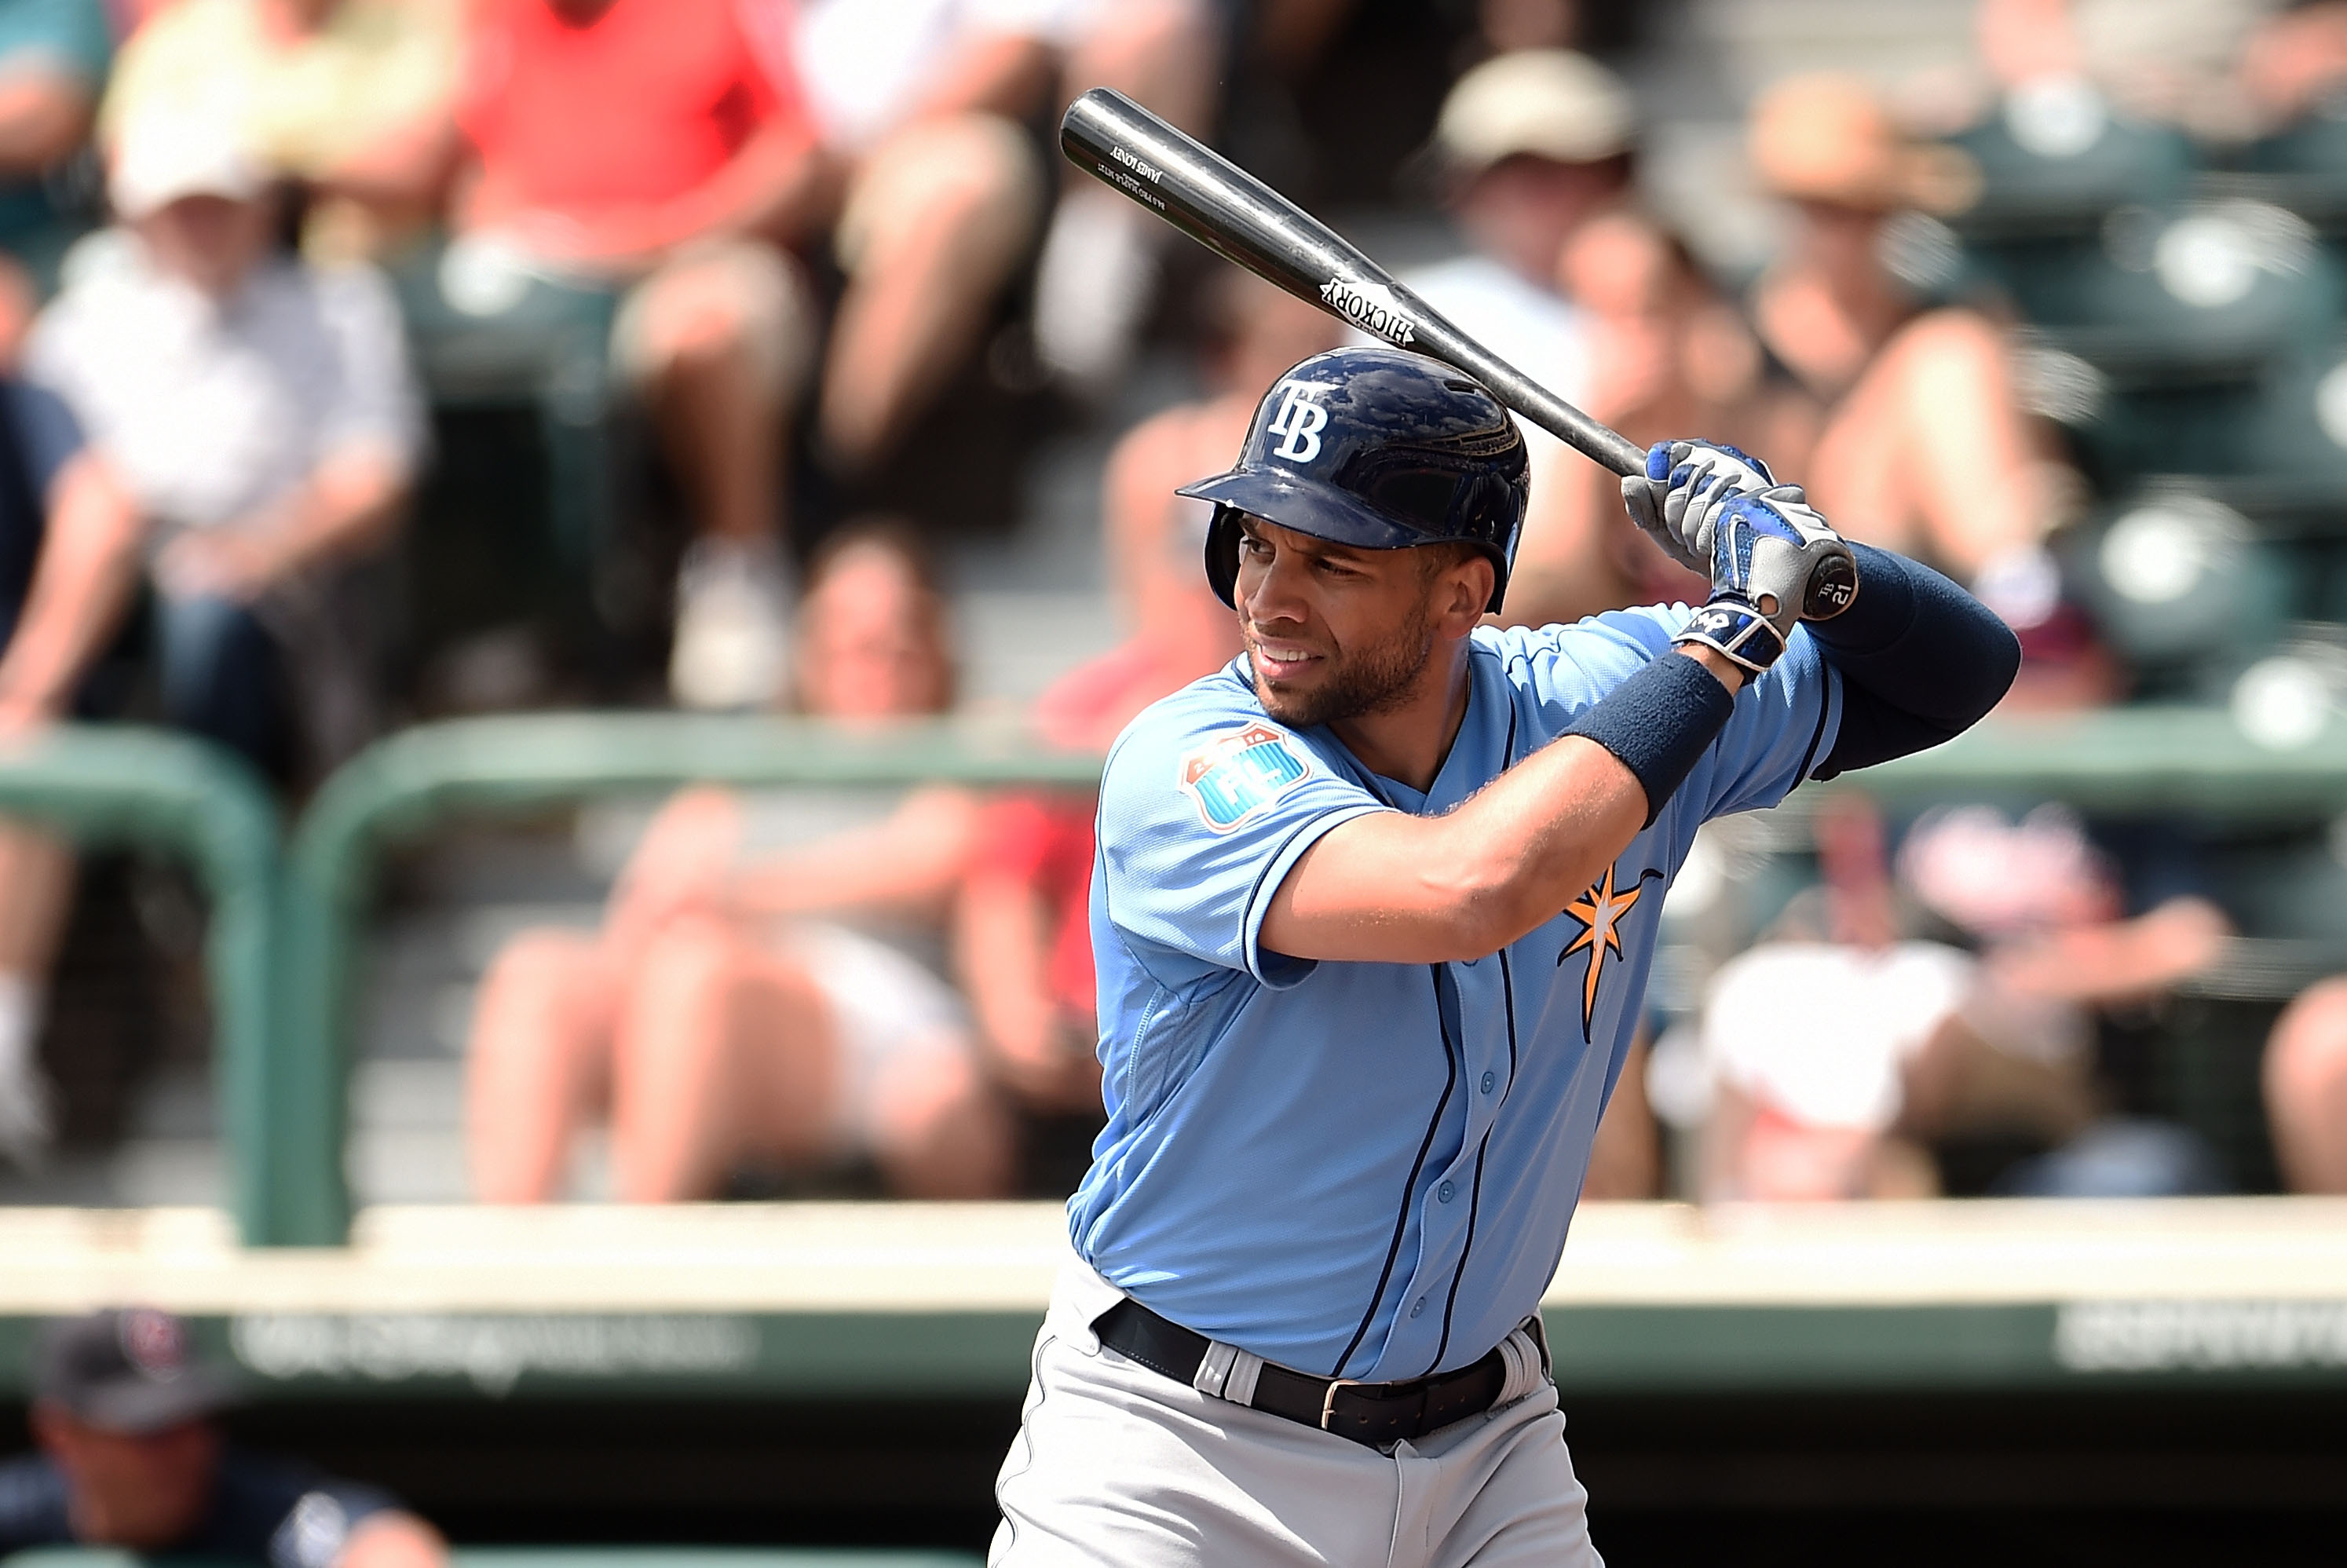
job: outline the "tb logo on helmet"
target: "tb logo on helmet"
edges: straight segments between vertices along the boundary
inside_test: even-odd
[[[1319,384],[1298,381],[1283,381],[1274,390],[1283,397],[1266,430],[1284,438],[1279,446],[1272,449],[1275,455],[1296,462],[1309,462],[1319,455],[1322,445],[1318,433],[1327,425],[1328,412],[1315,400],[1328,388]]]

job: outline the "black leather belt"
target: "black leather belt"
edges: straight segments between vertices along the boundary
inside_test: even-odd
[[[1505,1387],[1506,1362],[1496,1348],[1471,1367],[1450,1373],[1397,1382],[1376,1383],[1317,1378],[1264,1363],[1257,1379],[1250,1407],[1372,1447],[1415,1438],[1490,1409]],[[1210,1340],[1126,1297],[1096,1319],[1092,1327],[1101,1342],[1137,1363],[1191,1386],[1209,1348]]]

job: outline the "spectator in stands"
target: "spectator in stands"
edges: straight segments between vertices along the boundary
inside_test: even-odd
[[[2313,3],[2286,6],[2262,19],[2243,47],[2239,73],[2243,91],[2263,129],[2290,127],[2316,112],[2347,83],[2347,4],[2340,0],[2317,0]]]
[[[412,189],[411,172],[444,128],[456,86],[461,43],[461,0],[179,0],[138,26],[121,52],[99,118],[99,139],[109,146],[123,123],[151,116],[182,118],[225,115],[254,155],[271,172],[302,181],[313,200],[303,225],[303,250],[316,260],[348,260],[379,253],[419,227],[428,211]]]
[[[0,374],[0,748],[22,744],[52,721],[86,707],[85,679],[111,635],[135,584],[141,530],[137,507],[101,459],[87,448],[71,414],[52,393]],[[36,1063],[47,980],[71,886],[72,862],[66,845],[21,826],[0,821],[0,1157],[26,1166],[38,1162],[52,1135],[48,1095]]]
[[[1585,398],[1590,384],[1584,315],[1558,292],[1558,264],[1565,241],[1585,220],[1624,200],[1631,181],[1636,108],[1627,87],[1608,70],[1583,55],[1561,49],[1524,49],[1499,56],[1470,69],[1452,87],[1442,104],[1428,155],[1448,209],[1472,249],[1464,256],[1406,273],[1402,281],[1478,340],[1497,346],[1518,367],[1569,401]],[[1572,455],[1546,433],[1526,429],[1534,465],[1532,491],[1541,493],[1554,465]]]
[[[1204,124],[1214,68],[1214,31],[1201,0],[1051,0],[1044,5],[987,0],[750,0],[746,8],[774,72],[802,82],[846,182],[833,247],[846,281],[825,362],[817,413],[817,444],[832,468],[852,478],[867,474],[892,454],[976,344],[1002,292],[1032,251],[1050,184],[1020,125],[1083,87],[1113,85],[1194,129]],[[1151,299],[1163,225],[1081,177],[1057,206],[1043,249],[1034,326],[1045,364],[1096,393],[1122,369]]]
[[[0,323],[0,357],[12,364],[28,309],[29,287],[44,291],[54,283],[57,260],[85,226],[70,198],[62,195],[57,178],[87,143],[111,54],[111,39],[103,0],[0,0],[0,248],[17,268],[0,280],[7,293]]]
[[[159,118],[124,126],[108,186],[124,227],[92,240],[73,280],[38,322],[26,348],[26,374],[64,399],[155,532],[151,570],[163,708],[170,722],[238,751],[267,774],[288,778],[303,764],[330,765],[365,739],[371,692],[335,599],[349,566],[389,539],[422,456],[425,435],[395,305],[383,279],[363,267],[313,268],[274,249],[279,208],[259,168],[230,127],[215,119]]]
[[[2015,826],[1984,807],[1940,812],[1916,825],[1901,854],[1901,881],[1922,907],[1983,945],[1977,954],[1942,941],[1901,938],[1906,920],[1884,862],[1881,820],[1860,798],[1837,799],[1817,825],[1825,910],[1795,907],[1778,935],[1729,962],[1713,979],[1699,1040],[1716,1091],[1705,1133],[1705,1193],[1714,1198],[1815,1199],[1932,1195],[1940,1187],[1930,1144],[1983,1132],[2014,1136],[2047,1151],[2004,1172],[1997,1189],[2018,1195],[2143,1196],[2217,1190],[2220,1182],[2208,1151],[2181,1128],[2105,1115],[2092,1077],[2092,1009],[2157,996],[2214,963],[2229,929],[2220,913],[2198,899],[2176,898],[2135,919],[2119,919],[2114,884],[2071,817],[2044,811]]]
[[[2291,1002],[2270,1033],[2262,1065],[2264,1099],[2275,1152],[2285,1184],[2291,1192],[2347,1194],[2347,979],[2332,978],[2310,988]]]
[[[165,716],[282,777],[295,769],[303,738],[314,762],[332,763],[364,739],[368,696],[330,603],[336,569],[379,542],[393,525],[421,448],[421,422],[388,290],[369,272],[315,271],[270,252],[275,210],[257,169],[217,124],[142,120],[124,135],[110,188],[127,231],[98,238],[77,278],[42,317],[26,351],[32,384],[0,382],[0,739],[16,740],[57,716],[116,708],[87,685],[139,580],[143,548],[153,536],[154,615]],[[21,1163],[39,1157],[50,1135],[46,1096],[34,1064],[46,979],[70,894],[71,861],[64,845],[19,827],[0,826],[0,1153]]]
[[[2055,457],[2051,435],[2024,410],[2015,392],[2012,343],[2001,325],[1967,308],[1922,309],[1882,263],[1884,225],[1905,210],[1944,210],[1968,200],[1976,177],[1961,152],[1910,142],[1863,84],[1813,76],[1779,84],[1757,103],[1751,122],[1750,152],[1762,180],[1799,215],[1794,242],[1755,287],[1752,310],[1763,342],[1827,409],[1814,451],[1782,467],[1871,542],[1915,555],[1973,587],[2025,633],[2053,608],[2043,539],[2065,517],[2077,481]]]
[[[1813,436],[1809,400],[1765,377],[1758,344],[1734,308],[1709,285],[1682,241],[1643,213],[1621,208],[1590,219],[1567,240],[1558,262],[1558,287],[1583,311],[1588,374],[1583,407],[1643,446],[1676,431],[1701,430],[1768,458],[1805,448]],[[1598,465],[1577,459],[1556,464],[1534,492],[1510,589],[1506,618],[1520,624],[1544,625],[1631,604],[1700,600],[1707,586],[1667,558],[1630,524],[1622,507],[1617,479]]]
[[[1010,1182],[1011,1132],[958,1000],[935,974],[898,948],[837,921],[863,913],[939,922],[975,845],[978,804],[965,790],[917,790],[884,821],[753,860],[744,860],[742,807],[728,791],[689,790],[663,809],[622,874],[600,936],[527,932],[500,954],[483,987],[472,1042],[468,1132],[477,1190],[487,1201],[538,1202],[558,1194],[574,1131],[608,1104],[618,1193],[632,1202],[714,1197],[735,1169],[757,1162],[801,1173],[845,1159],[871,1158],[893,1192],[931,1197],[995,1195]],[[915,556],[891,535],[850,529],[817,558],[800,619],[799,690],[809,714],[867,724],[945,711],[953,689],[939,600]]]
[[[506,339],[504,354],[564,363],[582,314],[595,317],[615,298],[609,355],[615,374],[644,400],[698,514],[698,532],[679,573],[670,688],[679,702],[704,708],[749,707],[777,699],[785,682],[789,575],[783,538],[784,425],[812,357],[818,328],[807,285],[780,242],[821,220],[828,179],[805,107],[758,64],[733,0],[486,0],[469,8],[462,84],[439,161],[418,166],[417,179],[452,182],[455,238],[437,266],[438,296],[449,313],[430,331]]]
[[[182,1322],[159,1310],[108,1310],[49,1325],[35,1353],[30,1424],[41,1453],[0,1465],[0,1555],[34,1548],[78,1546],[254,1564],[256,1568],[445,1568],[448,1552],[437,1532],[379,1488],[322,1475],[308,1467],[252,1453],[225,1440],[211,1419],[232,1399],[227,1379],[193,1358]]]

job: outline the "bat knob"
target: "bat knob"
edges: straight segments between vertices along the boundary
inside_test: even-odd
[[[1827,620],[1845,611],[1854,601],[1858,589],[1858,579],[1853,559],[1846,552],[1825,557],[1813,569],[1806,586],[1802,619],[1809,620]]]

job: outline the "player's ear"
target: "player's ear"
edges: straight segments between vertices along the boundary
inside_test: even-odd
[[[1442,572],[1435,609],[1446,632],[1463,637],[1480,623],[1493,592],[1497,575],[1491,561],[1479,550],[1460,546],[1457,559]]]

